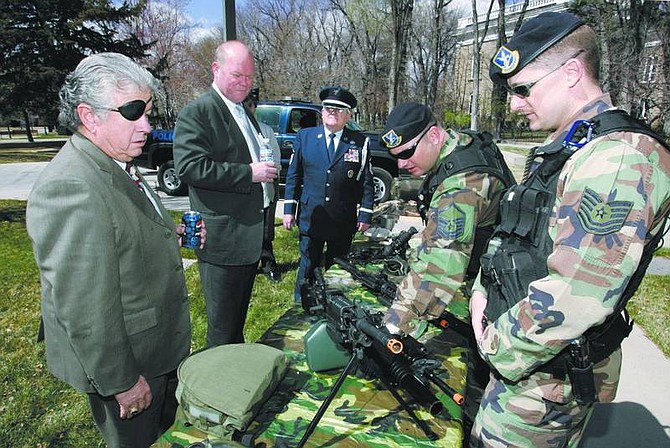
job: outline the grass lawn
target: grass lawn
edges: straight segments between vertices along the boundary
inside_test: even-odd
[[[0,250],[5,260],[0,275],[0,332],[0,351],[2,358],[0,365],[0,439],[4,447],[89,447],[104,446],[89,416],[88,405],[84,396],[52,376],[47,370],[44,345],[36,342],[40,308],[40,291],[39,278],[25,226],[25,201],[0,200]],[[275,241],[275,254],[284,274],[281,283],[273,284],[264,276],[258,276],[255,283],[245,333],[248,342],[257,340],[291,304],[298,258],[297,233],[278,229]],[[662,350],[666,356],[670,356],[670,304],[666,293],[670,287],[670,276],[647,275],[637,295],[630,302],[629,308],[637,323]],[[206,325],[203,297],[197,268],[194,264],[186,270],[187,284],[191,301],[191,313],[193,328],[193,348],[198,349],[204,345]],[[192,250],[182,249],[185,258],[194,258]],[[176,221],[180,213],[176,212],[172,215]]]
[[[0,446],[13,447],[95,447],[104,445],[91,419],[85,396],[52,376],[47,370],[44,344],[36,342],[40,308],[40,293],[39,276],[25,226],[25,201],[0,200],[0,251],[5,259],[0,273],[0,332],[0,352],[2,356],[0,369]],[[275,252],[280,268],[285,271],[281,282],[274,285],[263,275],[256,277],[245,333],[247,341],[255,341],[291,306],[298,257],[297,232],[276,231]],[[187,284],[191,301],[191,313],[193,329],[193,349],[202,348],[205,340],[206,322],[203,297],[196,264],[186,270]],[[192,250],[182,249],[182,253],[189,258],[195,258]],[[181,213],[173,213],[174,219],[179,219]]]

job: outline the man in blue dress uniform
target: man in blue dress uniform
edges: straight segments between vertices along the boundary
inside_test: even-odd
[[[373,179],[367,138],[360,133],[344,128],[357,104],[355,96],[343,87],[329,87],[321,90],[319,97],[322,101],[322,126],[301,129],[297,135],[286,179],[283,223],[286,230],[291,229],[296,222],[296,213],[299,212],[300,246],[301,255],[294,297],[296,301],[300,301],[300,288],[303,283],[312,279],[314,269],[322,264],[327,268],[333,264],[333,258],[345,256],[349,251],[354,233],[358,230],[363,232],[370,227],[374,196]]]

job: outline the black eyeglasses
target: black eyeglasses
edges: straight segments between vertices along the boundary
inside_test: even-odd
[[[530,93],[531,88],[544,79],[564,66],[567,62],[581,54],[585,50],[580,50],[566,60],[561,64],[538,79],[532,82],[525,83],[519,84],[512,86],[505,86],[505,88],[509,94],[517,96],[521,98],[526,98],[530,96],[531,92]]]
[[[145,112],[147,106],[151,99],[146,102],[140,99],[136,100],[130,101],[115,109],[106,109],[108,110],[120,113],[123,118],[130,121],[135,121],[139,119]]]
[[[406,160],[411,158],[415,153],[418,146],[422,139],[426,134],[436,123],[432,123],[424,130],[417,141],[410,147],[404,150],[399,153],[395,154],[389,152],[390,156],[396,159]]]

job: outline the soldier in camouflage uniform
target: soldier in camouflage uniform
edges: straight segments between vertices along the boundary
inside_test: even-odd
[[[508,43],[499,49],[489,66],[492,81],[509,89],[511,110],[526,115],[533,130],[554,130],[544,145],[534,151],[536,167],[521,184],[509,190],[501,202],[501,221],[481,262],[481,274],[475,283],[470,303],[472,320],[480,352],[493,369],[472,432],[471,445],[488,447],[529,446],[557,447],[577,446],[596,400],[607,403],[615,397],[621,363],[620,342],[630,332],[630,325],[622,314],[623,305],[638,285],[657,242],[670,206],[670,152],[648,129],[621,111],[614,111],[609,95],[602,92],[598,79],[600,59],[595,32],[575,16],[567,13],[544,13],[527,21]],[[604,132],[614,115],[627,124]]]
[[[483,153],[481,135],[461,133],[441,127],[428,107],[417,103],[404,103],[396,106],[389,116],[380,140],[398,160],[398,167],[407,170],[416,177],[427,174],[420,198],[420,210],[426,227],[410,241],[411,252],[408,258],[410,270],[399,286],[395,300],[385,316],[385,324],[391,333],[418,334],[428,321],[439,318],[446,307],[453,317],[469,322],[468,296],[469,289],[478,269],[468,271],[476,239],[484,238],[484,243],[490,234],[483,231],[497,223],[499,199],[504,188],[514,180],[500,153],[489,138],[488,143],[498,157],[486,161],[491,165],[484,169],[466,168],[462,171],[446,174],[444,170],[454,169],[458,162],[451,156],[474,151],[479,158]],[[483,363],[483,370],[474,368],[477,360],[481,363],[474,347],[474,340],[471,333],[459,335],[463,345],[473,348],[469,357],[468,384],[466,403],[473,405],[470,412],[466,412],[472,419],[478,407],[478,400],[488,377],[488,370]],[[431,197],[425,186],[432,183],[435,187]],[[479,373],[481,386],[477,388],[475,371]]]

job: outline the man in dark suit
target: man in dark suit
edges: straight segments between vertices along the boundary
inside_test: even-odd
[[[324,246],[326,248],[324,264],[327,269],[333,262],[333,258],[345,256],[349,251],[354,233],[358,230],[363,232],[369,228],[373,210],[374,192],[372,170],[367,140],[362,134],[344,128],[357,104],[355,96],[343,87],[328,87],[321,91],[323,126],[302,129],[297,134],[286,180],[283,224],[286,229],[291,229],[294,224],[297,210],[299,210],[300,248],[301,256],[294,295],[295,301],[300,301],[300,288],[304,282],[312,280],[314,269],[322,264]]]
[[[260,255],[263,237],[264,211],[274,197],[274,180],[278,173],[273,162],[259,162],[260,129],[254,117],[242,104],[252,88],[255,71],[253,56],[245,45],[238,41],[227,41],[218,46],[212,68],[214,81],[211,89],[189,104],[180,112],[174,132],[174,158],[177,174],[189,187],[190,208],[200,212],[207,223],[209,237],[205,248],[196,251],[208,318],[207,346],[244,342],[243,330]]]
[[[42,287],[42,316],[48,368],[54,375],[88,395],[92,416],[109,447],[147,447],[173,422],[176,405],[173,392],[169,392],[177,366],[189,353],[191,337],[187,290],[174,225],[159,199],[137,174],[130,162],[140,154],[150,128],[148,117],[153,106],[152,96],[159,84],[150,73],[122,54],[105,53],[86,57],[67,78],[60,92],[60,119],[74,134],[40,175],[29,196],[27,208],[27,230],[32,241]],[[168,421],[160,419],[167,414]]]

